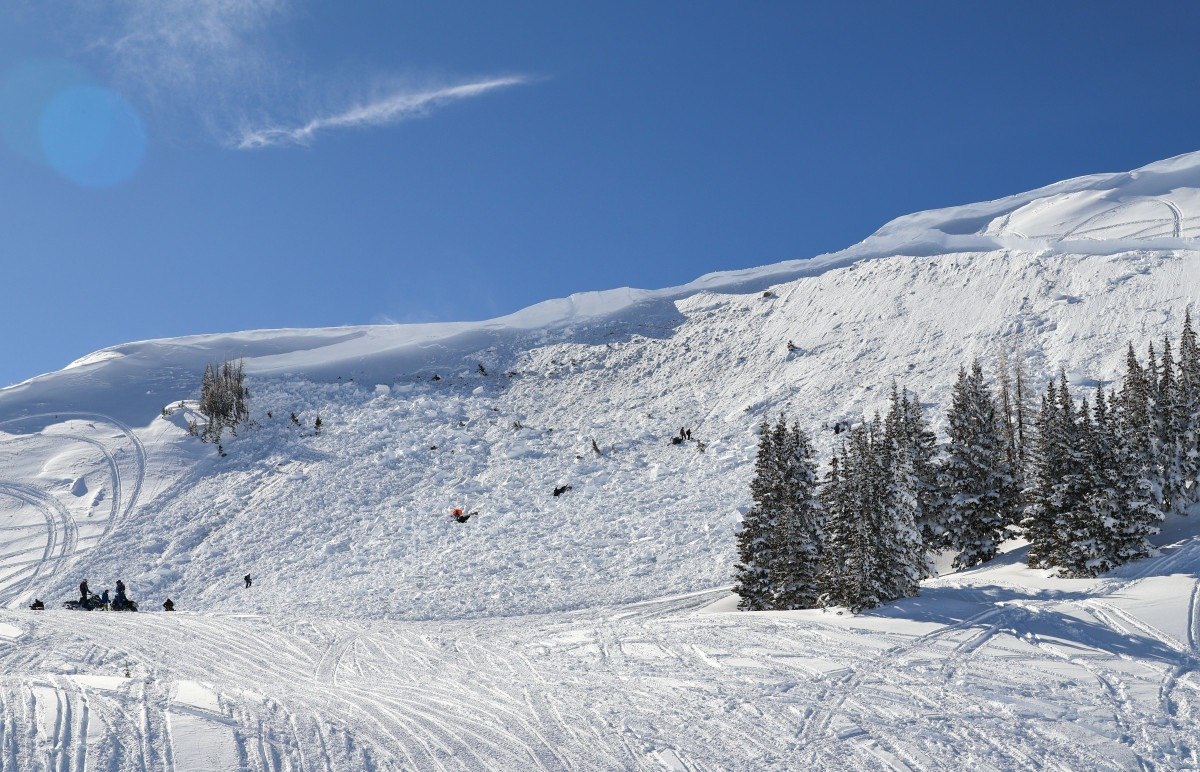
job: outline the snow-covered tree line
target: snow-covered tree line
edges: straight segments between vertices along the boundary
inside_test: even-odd
[[[1036,421],[1036,440],[1027,472],[1022,527],[1030,542],[1029,565],[1036,567],[1058,567],[1064,576],[1091,576],[1149,554],[1149,539],[1166,513],[1182,513],[1200,497],[1200,347],[1189,313],[1186,317],[1176,358],[1169,338],[1163,339],[1160,356],[1151,344],[1145,364],[1139,361],[1131,344],[1127,351],[1125,374],[1119,388],[1098,387],[1091,403],[1085,397],[1076,405],[1064,376],[1047,388]]]
[[[934,510],[937,491],[934,435],[928,428],[916,398],[893,387],[891,406],[886,417],[852,429],[841,449],[833,457],[823,482],[818,484],[817,465],[809,438],[797,425],[788,426],[783,416],[774,426],[763,423],[752,494],[755,503],[745,517],[739,537],[737,588],[743,610],[812,608],[818,606],[845,606],[856,612],[899,597],[916,595],[920,579],[929,575],[928,551],[922,533]]]
[[[1150,537],[1166,512],[1179,512],[1200,499],[1200,345],[1188,313],[1175,355],[1168,338],[1141,363],[1130,345],[1122,384],[1076,401],[1063,373],[1038,396],[1023,365],[1000,360],[996,386],[988,381],[978,361],[959,372],[947,414],[948,436],[940,447],[915,397],[893,385],[888,413],[851,429],[820,483],[811,442],[798,425],[763,423],[752,495],[754,500],[738,538],[737,587],[743,610],[844,606],[856,612],[896,598],[917,595],[920,580],[930,575],[930,552],[953,551],[955,568],[969,567],[994,558],[1003,540],[1021,534],[1029,541],[1029,566],[1056,569],[1064,576],[1091,576],[1148,555]]]

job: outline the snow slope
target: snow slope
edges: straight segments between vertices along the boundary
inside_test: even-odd
[[[488,322],[246,332],[119,345],[0,392],[0,604],[17,610],[37,596],[55,608],[85,575],[96,590],[122,578],[151,609],[169,594],[182,611],[168,615],[0,612],[0,768],[340,768],[871,768],[1178,767],[1196,764],[1197,532],[1182,520],[1164,556],[1090,583],[1054,580],[1020,566],[1018,553],[981,570],[930,581],[923,596],[854,620],[827,614],[697,614],[728,586],[759,420],[786,408],[831,446],[835,422],[859,420],[882,407],[892,378],[917,391],[936,415],[960,364],[1006,350],[1022,353],[1040,379],[1063,367],[1081,389],[1118,375],[1125,345],[1176,333],[1200,284],[1200,152],[1121,174],[1081,177],[1003,200],[907,215],[842,253],[705,277],[678,288],[583,293]],[[257,427],[225,442],[226,457],[184,433],[205,362],[245,356]],[[481,514],[460,526],[444,516],[459,503]],[[682,425],[705,444],[668,444]]]

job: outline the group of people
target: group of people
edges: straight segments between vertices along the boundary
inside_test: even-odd
[[[88,610],[99,608],[108,608],[114,610],[137,610],[137,604],[126,596],[126,586],[122,580],[118,579],[115,586],[115,595],[110,598],[109,591],[106,587],[99,596],[91,591],[85,578],[79,585],[80,599],[78,603],[79,607]],[[36,611],[45,610],[45,603],[36,597],[28,608]],[[163,610],[170,612],[175,610],[175,605],[172,599],[168,597],[162,605]],[[251,575],[247,574],[243,577],[246,588],[250,588],[252,584]]]
[[[116,610],[136,609],[136,605],[126,596],[126,587],[123,581],[118,579],[115,586],[115,594],[111,599],[107,587],[98,597],[90,591],[87,580],[85,579],[79,584],[80,596],[80,606],[87,609],[99,606],[107,607]]]

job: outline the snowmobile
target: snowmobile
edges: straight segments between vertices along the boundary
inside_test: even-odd
[[[89,591],[86,602],[82,599],[63,602],[63,608],[70,610],[83,610],[106,609],[107,605],[98,594]]]
[[[131,599],[117,600],[107,603],[99,596],[94,593],[89,592],[86,604],[80,600],[65,601],[62,608],[70,610],[86,610],[137,611],[137,603]]]

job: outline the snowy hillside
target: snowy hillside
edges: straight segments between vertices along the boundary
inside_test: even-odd
[[[783,409],[797,416],[827,451],[836,425],[881,410],[892,378],[918,393],[937,418],[959,366],[1006,350],[1025,357],[1040,382],[1062,367],[1080,388],[1116,378],[1126,346],[1176,334],[1200,289],[1200,152],[1121,174],[1087,176],[1001,200],[904,216],[842,253],[706,277],[679,288],[582,293],[487,322],[229,333],[119,345],[0,392],[0,599],[0,706],[0,769],[52,766],[199,768],[211,748],[217,768],[633,768],[714,769],[769,767],[1019,768],[1038,765],[1108,769],[1199,764],[1196,597],[1200,528],[1175,522],[1165,555],[1091,582],[1056,580],[1018,565],[1019,552],[975,572],[931,581],[923,595],[854,620],[816,612],[757,614],[693,613],[726,595],[760,420]],[[205,363],[244,356],[257,426],[215,448],[186,434]],[[96,589],[121,579],[152,609],[169,595],[181,610],[173,617],[23,611],[34,596],[56,608],[85,576]],[[445,517],[456,504],[480,513],[463,525]],[[702,443],[669,443],[682,426]],[[135,727],[114,727],[140,711]]]

